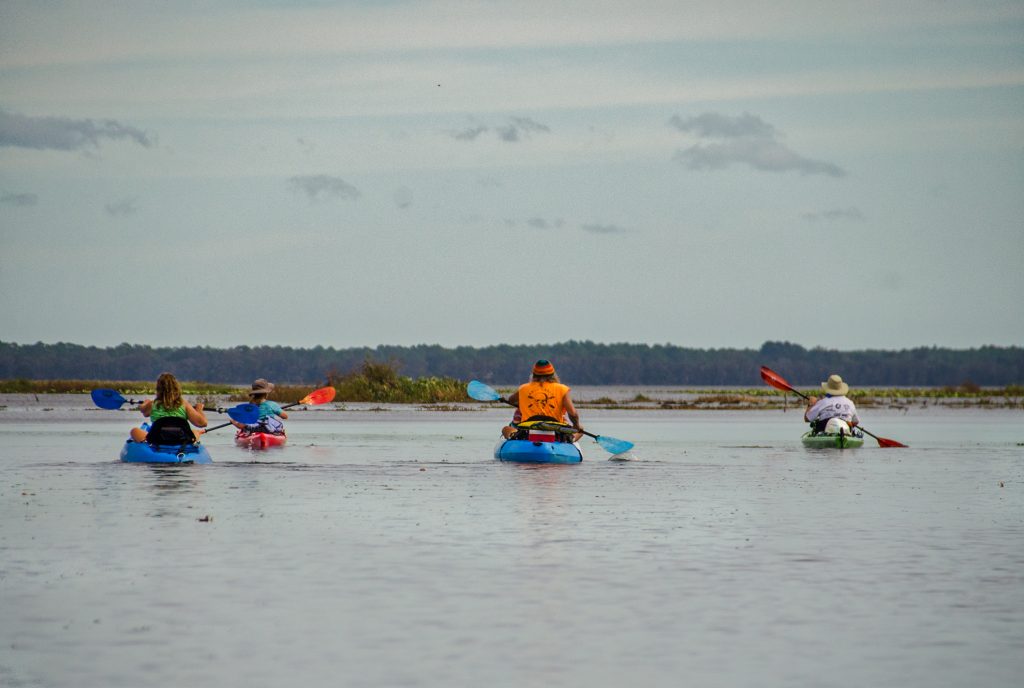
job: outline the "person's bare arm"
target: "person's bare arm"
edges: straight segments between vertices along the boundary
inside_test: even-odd
[[[186,416],[191,423],[196,426],[202,428],[206,427],[208,423],[207,419],[203,410],[204,406],[201,402],[194,407],[187,401],[185,401]]]
[[[808,398],[806,407],[804,417],[805,422],[812,422],[808,415],[812,407],[817,403],[819,399],[814,396]]]
[[[570,393],[566,393],[563,402],[566,412],[571,424],[578,429],[583,429],[579,417],[578,413],[571,399]]]

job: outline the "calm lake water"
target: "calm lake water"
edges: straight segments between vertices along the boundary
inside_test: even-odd
[[[913,445],[908,449],[879,449],[871,438],[860,450],[814,452],[801,448],[799,412],[582,411],[588,430],[636,442],[633,461],[616,462],[588,438],[581,466],[531,466],[497,463],[490,454],[507,410],[428,411],[413,407],[313,409],[292,414],[286,448],[254,454],[234,446],[227,427],[205,437],[215,463],[208,466],[121,465],[116,453],[138,413],[96,410],[86,397],[5,396],[0,404],[0,686],[366,686],[752,686],[1019,686],[1024,667],[1024,414],[1018,411],[868,410],[861,414],[872,432]]]

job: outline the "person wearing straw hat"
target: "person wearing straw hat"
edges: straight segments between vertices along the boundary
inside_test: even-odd
[[[269,394],[273,391],[275,385],[260,377],[252,383],[249,395],[249,402],[259,406],[259,418],[256,423],[249,425],[242,424],[232,420],[233,425],[246,432],[259,432],[271,434],[285,434],[285,429],[281,420],[288,419],[288,413],[282,409],[278,403],[268,399]]]
[[[509,396],[508,402],[517,408],[516,417],[526,421],[546,420],[564,423],[568,418],[568,423],[577,430],[572,441],[576,441],[582,437],[579,416],[571,399],[569,387],[561,383],[551,362],[545,359],[536,361],[531,371],[530,381],[520,386],[518,390]],[[515,437],[519,431],[514,418],[513,423],[503,428],[502,433],[506,439]]]
[[[805,421],[812,424],[812,428],[815,433],[827,432],[828,421],[834,418],[842,420],[851,428],[857,425],[859,421],[855,405],[847,396],[850,387],[838,374],[831,374],[826,382],[820,383],[825,395],[821,398],[813,396],[808,398],[808,403],[804,416]]]

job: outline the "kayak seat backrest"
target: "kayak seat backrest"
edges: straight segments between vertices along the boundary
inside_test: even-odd
[[[255,426],[247,426],[251,428],[255,427],[257,429],[251,431],[256,432],[260,432],[268,434],[284,434],[284,425],[280,420],[272,416],[268,416],[268,417],[260,419]]]
[[[155,421],[149,429],[146,440],[150,445],[185,445],[194,443],[196,439],[189,423],[186,419],[175,417],[164,417]]]
[[[517,434],[511,439],[525,439],[536,442],[572,442],[575,429],[571,425],[553,420],[545,416],[535,416],[528,420],[514,424],[517,429]]]
[[[837,432],[829,430],[828,425],[829,421],[834,419],[827,419],[814,421],[810,423],[811,430],[813,435],[827,434],[831,434],[835,435],[842,434],[859,438],[864,436],[856,428],[852,428],[847,424]]]

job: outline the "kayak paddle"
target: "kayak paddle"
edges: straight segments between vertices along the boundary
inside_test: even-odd
[[[251,403],[244,403],[225,410],[229,417],[233,420],[244,425],[248,425],[256,423],[259,419],[259,406]],[[203,435],[213,430],[233,424],[229,422],[201,430]]]
[[[259,404],[245,403],[226,410],[229,416],[235,421],[244,425],[250,425],[256,423],[259,419]],[[313,392],[297,402],[283,406],[282,409],[304,404],[312,405],[330,402],[334,397],[337,391],[332,387],[324,387]],[[203,430],[203,434],[233,424],[225,423]]]
[[[283,409],[290,408],[299,405],[317,405],[330,402],[335,398],[336,389],[330,386],[318,389],[312,392],[297,402],[288,404],[281,407]]]
[[[486,384],[476,380],[471,380],[467,386],[467,395],[474,399],[481,401],[500,401],[508,404],[510,403],[495,390]]]
[[[761,366],[760,370],[760,374],[765,383],[772,387],[780,390],[793,392],[807,401],[808,397],[791,386],[786,380],[766,366]],[[895,440],[877,436],[863,427],[859,425],[857,427],[863,432],[876,439],[880,447],[885,448],[891,448],[906,447],[908,446]]]
[[[143,401],[128,400],[115,390],[109,389],[97,389],[91,391],[91,397],[96,405],[107,410],[115,410],[120,408],[124,403],[139,404]],[[259,418],[259,406],[251,403],[244,403],[228,409],[218,408],[208,410],[227,414],[233,420],[243,424],[251,424],[257,422]],[[230,422],[202,430],[201,434],[232,424]]]
[[[112,410],[119,409],[125,402],[134,405],[143,403],[143,400],[133,400],[125,399],[118,391],[111,389],[96,389],[91,391],[91,396],[95,404],[103,409]],[[232,418],[241,422],[247,422],[238,418],[250,418],[252,408],[256,408],[256,420],[258,420],[258,406],[246,403],[228,409],[221,407],[208,408],[203,411],[226,413]]]
[[[118,392],[112,389],[95,389],[91,391],[91,396],[94,403],[101,408],[109,410],[119,409],[124,403],[135,404],[139,404],[143,401],[130,400],[126,399]]]
[[[477,380],[471,380],[467,386],[467,395],[478,401],[499,401],[511,406],[515,406],[491,387]],[[593,434],[580,428],[574,427],[573,429],[594,439],[603,448],[613,454],[620,454],[628,451],[634,447],[634,443],[616,438]]]

